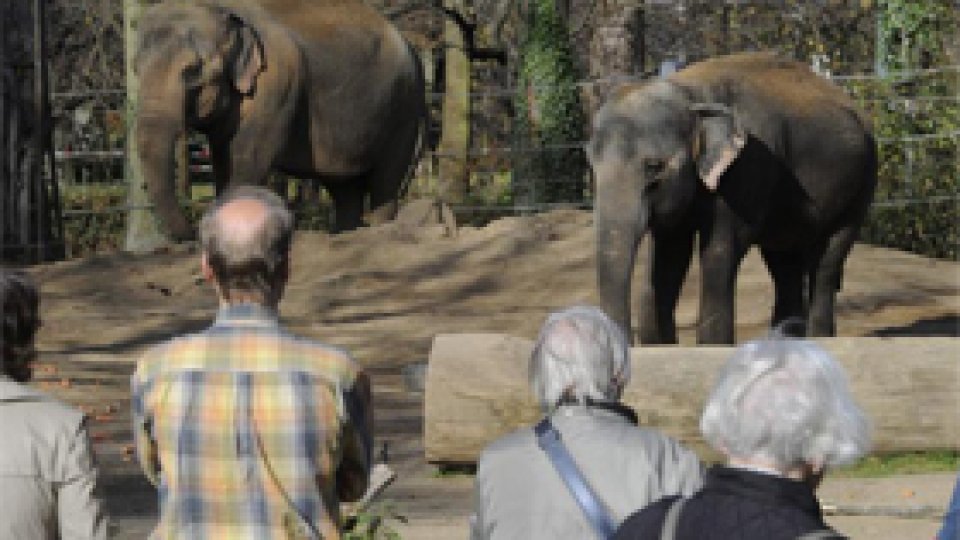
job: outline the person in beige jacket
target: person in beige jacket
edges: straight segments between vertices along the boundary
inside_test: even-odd
[[[674,440],[654,430],[637,426],[636,414],[618,401],[631,375],[627,342],[620,328],[599,309],[578,305],[550,315],[541,331],[530,360],[529,379],[533,391],[569,453],[614,526],[636,510],[667,495],[690,495],[701,488],[703,469],[697,456]],[[471,521],[472,540],[580,540],[600,537],[544,450],[540,448],[534,428],[524,427],[490,444],[479,460],[475,484],[475,513]]]
[[[98,540],[107,538],[107,525],[100,501],[95,495],[97,473],[83,414],[25,385],[31,377],[35,334],[40,325],[38,313],[39,299],[36,287],[26,274],[0,268],[0,300],[3,304],[0,322],[0,421],[3,435],[0,439],[0,540]]]

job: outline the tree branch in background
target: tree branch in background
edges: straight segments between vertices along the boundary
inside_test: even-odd
[[[478,25],[475,21],[468,20],[461,12],[443,5],[441,0],[434,0],[430,2],[413,2],[390,11],[385,14],[389,19],[394,20],[414,11],[423,10],[438,11],[451,20],[458,26],[463,37],[463,46],[467,57],[471,60],[493,60],[504,66],[507,62],[507,51],[503,48],[495,48],[477,47],[476,42],[476,33]],[[500,0],[496,7],[495,28],[497,31],[505,18],[507,6],[512,0]]]

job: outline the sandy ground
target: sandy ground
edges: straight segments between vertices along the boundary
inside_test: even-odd
[[[405,388],[400,369],[426,359],[432,338],[436,333],[490,331],[533,337],[547,312],[573,303],[596,302],[591,214],[577,211],[557,211],[543,216],[501,219],[483,228],[462,228],[456,238],[444,238],[440,228],[402,229],[390,224],[336,236],[300,232],[295,245],[292,279],[281,307],[283,321],[295,332],[347,348],[372,374],[375,384],[378,450],[386,444],[388,461],[400,476],[382,497],[409,521],[397,526],[405,539],[464,538],[471,505],[471,477],[440,475],[422,459],[422,395]],[[213,294],[199,276],[198,255],[189,246],[145,256],[110,254],[32,268],[43,289],[43,317],[37,385],[90,412],[105,489],[119,538],[144,538],[156,516],[155,492],[144,481],[131,454],[128,380],[135,361],[144,348],[180,333],[205,328],[217,305]],[[844,289],[838,298],[838,333],[844,336],[885,335],[960,335],[960,265],[858,244],[847,265]],[[823,489],[825,501],[850,505],[868,499],[880,506],[944,505],[953,483],[952,474],[870,480],[830,479]],[[743,265],[738,284],[738,340],[763,335],[771,307],[771,285],[757,254],[752,252]],[[935,520],[870,517],[836,517],[832,522],[855,538],[896,539],[931,538],[936,529]],[[678,312],[682,343],[692,343],[698,293],[697,267],[692,268]]]

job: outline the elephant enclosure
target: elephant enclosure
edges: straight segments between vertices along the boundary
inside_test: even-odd
[[[386,442],[389,462],[400,476],[383,496],[410,520],[403,538],[462,537],[471,502],[471,477],[441,477],[423,461],[422,428],[423,396],[405,387],[401,368],[426,360],[434,334],[457,332],[498,332],[533,338],[547,312],[577,302],[595,303],[592,215],[566,209],[536,216],[500,219],[483,228],[461,228],[456,238],[444,238],[441,227],[405,228],[390,224],[335,236],[314,232],[297,233],[291,283],[281,306],[283,320],[295,332],[347,348],[374,375],[378,449]],[[200,278],[198,254],[187,247],[147,256],[108,254],[31,268],[44,290],[37,385],[89,410],[109,497],[121,538],[142,538],[154,519],[155,496],[137,471],[130,447],[128,378],[140,350],[169,337],[206,327],[217,305],[213,294]],[[847,263],[844,287],[838,298],[839,335],[960,336],[960,265],[858,243]],[[763,335],[771,307],[771,285],[758,255],[752,251],[739,274],[737,302],[737,341]],[[678,312],[682,343],[692,343],[698,292],[697,265],[693,265]],[[449,526],[448,535],[429,536],[421,525]],[[900,538],[933,536],[912,534],[920,529],[899,529]],[[897,358],[878,358],[877,362],[896,362]]]

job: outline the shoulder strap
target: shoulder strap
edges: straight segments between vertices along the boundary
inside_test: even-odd
[[[661,532],[661,540],[675,540],[677,526],[681,511],[687,500],[686,498],[681,496],[672,503],[666,513]]]
[[[795,540],[846,540],[848,537],[842,535],[834,531],[825,529],[823,530],[818,530],[809,532],[801,535]]]
[[[615,523],[600,501],[596,494],[586,482],[560,438],[560,435],[547,417],[535,426],[535,432],[539,446],[549,457],[554,467],[598,534],[601,539],[606,540],[612,537],[616,527]]]

